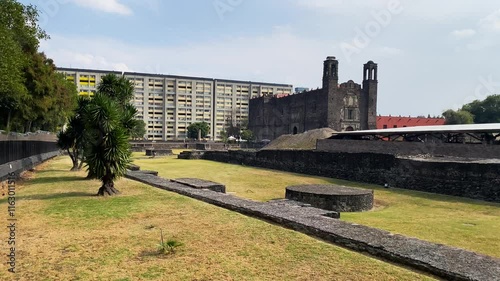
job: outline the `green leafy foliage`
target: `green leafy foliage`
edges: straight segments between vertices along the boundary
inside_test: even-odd
[[[450,125],[457,124],[470,124],[474,123],[474,118],[472,114],[470,112],[462,110],[455,111],[450,109],[444,112],[443,115],[444,116],[446,120],[446,124]]]
[[[476,100],[463,106],[461,109],[456,111],[452,110],[448,110],[443,113],[443,115],[446,119],[446,124],[469,124],[474,123],[478,124],[485,123],[500,123],[500,95],[490,95],[484,100]]]
[[[474,116],[474,123],[500,123],[500,95],[489,95],[485,100],[481,101],[477,100],[463,106],[462,110],[469,112]]]
[[[113,195],[119,193],[114,187],[114,181],[124,175],[128,166],[131,162],[131,151],[129,141],[132,131],[136,126],[137,122],[135,118],[137,111],[130,103],[130,97],[129,93],[132,92],[133,88],[129,81],[123,77],[119,77],[113,74],[105,75],[98,87],[99,90],[93,98],[87,104],[84,111],[84,116],[86,136],[85,156],[89,172],[89,177],[100,179],[103,183],[97,195]]]
[[[241,137],[242,139],[247,141],[248,142],[253,141],[255,139],[254,135],[252,131],[248,129],[245,129],[241,131]]]
[[[0,129],[13,130],[24,132],[40,130],[58,131],[67,120],[76,102],[76,86],[66,81],[62,75],[56,73],[54,63],[42,53],[38,53],[39,42],[50,37],[38,26],[38,11],[33,5],[25,5],[13,0],[1,0],[0,5],[0,82]]]
[[[160,254],[167,255],[174,254],[177,248],[183,246],[183,243],[173,239],[170,239],[166,241],[164,241],[163,233],[162,229],[160,229],[161,233],[160,245],[159,243],[158,248]]]
[[[131,136],[134,139],[142,139],[146,133],[146,125],[144,121],[142,120],[136,120],[137,122],[134,128],[132,129]]]
[[[133,89],[131,82],[123,77],[120,77],[116,75],[111,74],[103,77],[101,82],[98,86],[98,92],[102,93],[108,96],[114,100],[122,107],[126,107],[134,96]]]
[[[85,126],[82,119],[76,115],[69,120],[68,127],[58,133],[58,139],[57,143],[60,148],[67,151],[73,163],[72,171],[80,170],[79,161],[83,159],[84,139],[83,132]]]
[[[188,137],[192,139],[198,139],[198,132],[201,131],[201,138],[205,138],[208,134],[210,130],[210,126],[205,122],[198,122],[196,123],[192,123],[192,124],[188,126]]]
[[[254,140],[254,136],[252,131],[248,129],[248,119],[238,120],[232,117],[226,118],[226,123],[224,129],[220,132],[220,136],[223,142],[228,142],[230,137],[234,137],[238,140],[240,139],[248,141]]]

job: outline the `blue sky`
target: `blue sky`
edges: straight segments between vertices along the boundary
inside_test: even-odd
[[[491,93],[500,94],[500,2],[496,0],[468,1],[392,0],[144,0],[34,0],[20,2],[35,4],[41,12],[40,21],[43,28],[51,35],[51,39],[42,43],[41,48],[61,67],[73,67],[144,72],[282,83],[313,88],[321,86],[322,62],[327,56],[336,56],[340,63],[340,77],[342,81],[352,80],[361,84],[363,64],[372,59],[379,64],[379,93],[378,112],[385,115],[438,115],[448,108],[456,108],[475,99],[482,99]]]

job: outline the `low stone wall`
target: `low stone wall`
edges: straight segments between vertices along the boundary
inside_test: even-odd
[[[45,153],[29,157],[11,162],[1,165],[0,166],[0,181],[7,180],[9,173],[14,173],[18,176],[22,172],[33,168],[39,164],[47,160],[55,157],[61,154],[58,150],[53,152]]]
[[[427,142],[423,143],[413,142],[400,142],[357,140],[343,140],[326,139],[317,141],[316,150],[321,151],[336,152],[359,153],[378,153],[396,155],[423,155],[427,154],[437,156],[447,156],[469,158],[479,158],[488,159],[495,158],[500,159],[500,145],[465,144],[443,143],[435,143]]]
[[[29,133],[24,134],[16,133],[6,133],[2,131],[1,133],[0,131],[0,142],[3,141],[35,141],[54,142],[54,144],[57,140],[57,135],[52,133],[47,132]]]
[[[402,158],[387,154],[365,153],[354,153],[311,151],[272,150],[255,152],[249,151],[207,151],[202,154],[202,159],[210,160],[234,164],[240,164],[299,173],[381,185],[387,185],[400,188],[469,198],[495,202],[500,202],[500,163],[480,163],[430,159],[422,160]]]
[[[182,149],[186,149],[193,150],[197,149],[197,142],[154,142],[156,143],[148,142],[131,142],[132,151],[137,152],[142,152],[148,149],[163,150]],[[228,146],[223,143],[219,143],[211,142],[203,143],[202,141],[201,145],[202,144],[210,149],[217,150],[223,150]]]
[[[30,157],[34,155],[38,155],[60,150],[57,146],[56,142],[52,141],[42,141],[30,140],[8,140],[0,141],[0,165],[8,163],[14,161]]]
[[[448,246],[429,242],[391,233],[386,231],[333,219],[328,216],[328,211],[310,207],[302,207],[284,202],[274,202],[264,203],[240,198],[230,195],[213,191],[193,188],[158,177],[137,172],[128,172],[126,177],[152,186],[183,195],[234,211],[269,221],[355,251],[369,254],[376,257],[429,273],[447,280],[499,280],[500,272],[500,259],[495,258]]]
[[[145,154],[147,156],[168,156],[173,155],[173,151],[170,149],[164,149],[160,150],[154,149],[146,149]]]

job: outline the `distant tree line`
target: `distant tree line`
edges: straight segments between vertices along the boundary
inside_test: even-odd
[[[225,143],[229,142],[231,137],[232,137],[236,140],[252,141],[255,139],[252,131],[248,127],[248,119],[236,120],[231,117],[227,118],[226,123],[223,129],[220,133],[222,139]]]
[[[40,41],[49,39],[47,33],[38,26],[38,12],[35,6],[29,5],[24,5],[14,0],[0,0],[0,117],[0,129],[10,131],[27,132],[41,130],[56,132],[66,123],[76,104],[77,93],[76,86],[64,78],[62,74],[56,73],[56,67],[52,59],[48,58],[45,54],[38,51]]]
[[[244,120],[237,122],[231,117],[227,118],[223,128],[220,134],[223,142],[227,143],[231,137],[236,140],[240,140],[250,141],[254,140],[254,136],[252,131],[248,129],[248,120]],[[199,135],[203,140],[210,132],[210,127],[208,123],[204,122],[196,122],[188,126],[188,132],[187,136],[191,139],[198,139]]]
[[[476,100],[470,103],[466,104],[459,110],[454,110],[450,109],[444,112],[443,115],[446,120],[446,124],[470,124],[477,123],[475,124],[490,123],[500,123],[500,95],[490,95],[484,100]]]

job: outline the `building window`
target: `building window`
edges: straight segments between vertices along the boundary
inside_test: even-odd
[[[383,127],[383,129],[387,129],[388,127],[388,125],[384,124]]]
[[[396,125],[394,125],[393,128],[398,128],[398,126]]]
[[[350,120],[354,120],[354,110],[352,109],[348,109],[347,113],[348,113],[347,119]]]

